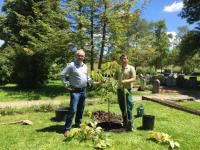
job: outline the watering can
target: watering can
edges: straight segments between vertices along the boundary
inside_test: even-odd
[[[137,109],[137,115],[138,117],[142,117],[144,114],[144,109],[143,105],[140,105]]]

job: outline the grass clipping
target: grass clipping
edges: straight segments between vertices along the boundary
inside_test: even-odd
[[[94,147],[98,149],[104,149],[111,146],[111,139],[108,138],[108,134],[105,134],[101,127],[97,127],[97,122],[91,122],[90,121],[89,126],[84,123],[83,122],[80,126],[80,128],[73,128],[71,129],[67,138],[74,138],[80,141],[81,142],[88,140],[92,141]]]
[[[172,139],[171,136],[165,133],[152,131],[151,133],[150,131],[150,139],[159,143],[168,144],[170,149],[180,148],[180,144]]]

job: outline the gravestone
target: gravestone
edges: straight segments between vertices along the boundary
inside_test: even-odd
[[[160,82],[157,78],[155,81],[154,79],[153,86],[152,93],[159,93],[160,91]]]
[[[197,88],[197,77],[193,76],[194,77],[190,77],[188,81],[187,87],[190,88],[194,89]]]
[[[144,78],[140,78],[140,86],[139,90],[142,91],[144,91],[146,86],[146,80]]]
[[[175,86],[176,86],[176,79],[173,77],[168,77],[166,80],[166,85],[170,87]]]
[[[183,88],[185,84],[185,82],[184,75],[180,74],[179,74],[176,80],[176,85],[179,87]]]

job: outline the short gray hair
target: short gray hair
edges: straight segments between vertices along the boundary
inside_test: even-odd
[[[83,49],[78,49],[80,50],[77,50],[75,54],[78,55],[79,54],[83,54],[85,57],[85,53]]]

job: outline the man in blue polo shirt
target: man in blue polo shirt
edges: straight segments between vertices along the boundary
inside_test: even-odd
[[[76,52],[76,60],[67,65],[63,70],[60,75],[61,77],[61,79],[65,87],[70,93],[70,107],[69,112],[67,115],[67,119],[66,119],[64,136],[66,136],[67,137],[71,128],[72,121],[75,114],[76,114],[75,119],[75,127],[79,127],[82,121],[82,117],[85,105],[86,94],[86,90],[87,84],[92,82],[91,78],[88,75],[88,71],[87,67],[84,63],[85,56],[85,52],[81,49]],[[68,75],[69,79],[67,81],[66,79],[66,75]]]

